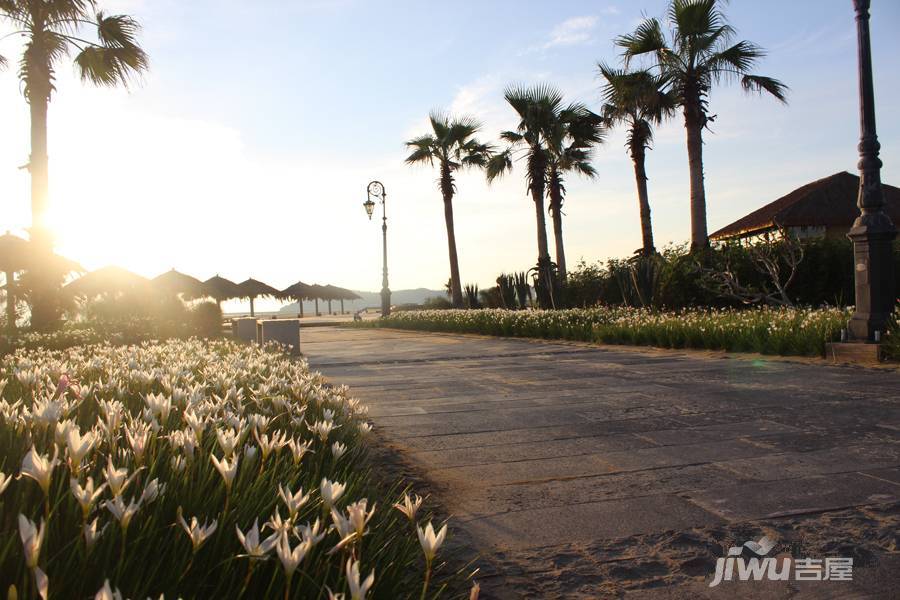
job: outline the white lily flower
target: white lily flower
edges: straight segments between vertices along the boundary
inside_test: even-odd
[[[289,449],[290,449],[293,457],[293,461],[295,465],[300,463],[305,454],[310,451],[311,443],[310,441],[300,441],[292,438],[286,442]]]
[[[140,504],[149,504],[156,500],[159,495],[165,492],[167,486],[165,483],[160,484],[157,478],[153,478],[146,486],[138,502]]]
[[[172,406],[172,399],[161,394],[151,394],[153,393],[145,395],[145,403],[152,414],[158,416],[163,425],[167,422]]]
[[[109,525],[108,523],[98,530],[97,528],[99,517],[97,517],[89,524],[85,524],[83,527],[83,535],[87,549],[90,550]]]
[[[94,600],[123,600],[123,597],[120,591],[111,587],[108,579],[106,579],[104,585],[95,595]]]
[[[201,526],[196,517],[192,517],[190,525],[184,520],[182,512],[182,508],[179,506],[177,513],[178,522],[187,534],[190,539],[192,544],[193,552],[196,553],[207,539],[214,533],[217,527],[217,520],[214,519],[210,524],[205,523]]]
[[[82,509],[83,517],[86,520],[94,504],[101,494],[106,485],[105,483],[95,488],[94,482],[92,477],[88,477],[84,486],[82,487],[79,481],[75,478],[70,479],[70,486],[73,496],[75,497]]]
[[[38,526],[24,515],[19,513],[18,521],[19,532],[23,547],[27,567],[32,569],[37,567],[45,533],[45,522],[42,520],[39,528]]]
[[[351,600],[363,600],[371,587],[373,586],[375,578],[375,572],[373,569],[364,581],[360,582],[360,562],[352,559],[352,558],[347,561],[346,572],[348,585],[350,589]]]
[[[280,497],[284,502],[289,512],[289,516],[292,518],[296,516],[301,507],[309,500],[310,494],[303,495],[303,487],[299,488],[296,493],[292,493],[288,487],[279,484],[278,491]]]
[[[191,410],[186,410],[182,415],[184,420],[193,432],[195,438],[198,445],[202,444],[202,439],[206,426],[206,419],[199,417]]]
[[[448,525],[444,525],[436,535],[431,522],[429,522],[424,529],[420,527],[416,527],[417,532],[420,543],[427,562],[430,564],[435,557],[438,550],[445,540]]]
[[[126,433],[126,437],[132,449],[136,464],[143,464],[143,456],[146,451],[150,441],[151,426],[147,424],[138,422],[134,422],[125,428]]]
[[[317,518],[313,525],[310,526],[308,523],[298,527],[301,539],[310,542],[312,546],[316,545],[325,537],[326,533],[321,531],[322,528],[320,520]]]
[[[126,505],[123,500],[121,495],[116,495],[113,501],[107,501],[103,504],[113,515],[119,522],[123,530],[127,530],[132,519],[140,508],[140,499],[136,503],[133,499]]]
[[[13,479],[11,475],[7,475],[1,472],[0,473],[0,496],[6,490],[12,480]]]
[[[287,534],[283,534],[279,536],[276,546],[276,553],[283,566],[287,579],[291,578],[299,565],[313,546],[309,541],[301,541],[295,548],[291,549]]]
[[[267,528],[280,535],[285,534],[296,534],[296,529],[294,526],[292,518],[284,519],[280,516],[280,512],[276,509],[275,513],[269,519],[263,527]]]
[[[332,482],[326,478],[323,478],[320,484],[320,494],[326,510],[330,511],[335,505],[345,490],[346,485],[341,483]]]
[[[416,519],[416,515],[423,502],[423,498],[415,494],[411,496],[407,492],[404,496],[401,502],[395,504],[392,506],[405,515],[411,522],[415,523]]]
[[[226,458],[230,458],[241,441],[242,435],[242,431],[238,430],[230,429],[225,430],[217,429],[216,432],[218,442]]]
[[[128,486],[143,468],[137,469],[129,478],[127,468],[116,468],[112,462],[112,458],[108,456],[107,466],[104,470],[104,475],[111,492],[114,496],[118,496],[125,491]]]
[[[83,436],[77,426],[74,426],[67,431],[66,437],[66,441],[69,457],[69,464],[73,471],[77,473],[84,458],[93,448],[97,441],[95,434],[91,431],[87,431]]]
[[[339,460],[346,452],[347,448],[343,443],[339,442],[334,442],[331,447],[332,454],[335,460]]]
[[[210,454],[210,459],[223,478],[227,491],[230,491],[237,472],[238,464],[238,458],[235,456],[231,462],[224,456],[220,461],[214,454]]]
[[[52,459],[38,453],[33,445],[30,450],[23,459],[19,477],[26,476],[32,478],[38,483],[45,495],[48,495],[53,471],[55,466],[59,464],[58,456],[58,449],[54,451],[54,455]]]
[[[366,526],[373,516],[375,511],[375,504],[367,513],[367,499],[363,499],[351,504],[347,508],[348,518],[352,527],[359,538],[364,535]]]
[[[260,542],[260,534],[258,526],[258,518],[245,535],[237,525],[236,527],[237,537],[249,556],[253,558],[260,558],[266,555],[274,548],[278,541],[279,534],[275,533],[268,537],[264,540]]]
[[[48,600],[49,594],[49,577],[37,566],[33,568],[33,574],[35,579],[35,583],[40,597],[44,600]]]

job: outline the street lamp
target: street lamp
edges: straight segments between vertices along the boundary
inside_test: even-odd
[[[387,249],[387,244],[386,193],[384,185],[377,181],[371,181],[367,187],[367,200],[363,203],[366,213],[371,221],[376,204],[373,198],[380,199],[383,209],[383,222],[382,226],[383,238],[383,272],[381,296],[381,307],[382,317],[390,316],[390,301],[391,293],[388,284]]]
[[[853,0],[856,15],[858,46],[858,66],[861,136],[859,147],[860,188],[858,198],[860,214],[847,235],[853,241],[856,307],[848,327],[852,340],[866,342],[877,341],[875,331],[884,333],[894,306],[893,241],[898,233],[884,209],[885,204],[880,177],[881,161],[878,156],[880,147],[876,133],[873,82],[869,28],[869,14],[870,0]]]

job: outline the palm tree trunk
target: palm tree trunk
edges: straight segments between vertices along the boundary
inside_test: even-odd
[[[250,297],[250,316],[253,317],[255,316],[254,301],[254,297]]]
[[[535,160],[533,165],[531,165],[531,188],[532,198],[535,205],[537,229],[538,255],[539,262],[543,260],[549,262],[550,258],[549,254],[544,205],[544,164],[539,161]]]
[[[562,230],[562,215],[561,211],[562,199],[562,190],[558,173],[554,170],[550,177],[550,198],[551,202],[550,211],[552,216],[556,250],[556,261],[559,278],[561,282],[566,282],[566,262]]]
[[[47,217],[49,186],[49,179],[47,131],[48,103],[47,95],[41,92],[42,84],[33,85],[33,92],[30,96],[29,101],[31,124],[30,136],[31,148],[29,167],[31,179],[31,194],[32,226],[30,234],[31,240],[37,244],[40,249],[49,252],[52,246],[52,241],[47,222]]]
[[[344,308],[344,298],[340,299],[341,311],[342,316],[345,313]]]
[[[645,165],[645,148],[641,145],[632,149],[632,157],[633,161],[638,195],[642,238],[642,252],[645,256],[649,256],[655,253],[652,229],[651,214],[648,195],[647,180]]]
[[[299,310],[299,314],[300,318],[304,318],[304,313],[303,300],[301,297],[299,300],[298,298]]]
[[[329,315],[333,315],[332,302],[332,301],[330,298],[328,301],[328,307]]]
[[[16,305],[14,285],[14,272],[10,271],[5,271],[6,283],[6,297],[7,327],[10,333],[14,332],[16,328]]]
[[[703,171],[702,142],[703,115],[701,111],[699,100],[692,100],[685,103],[684,112],[690,173],[691,215],[692,238],[691,245],[692,250],[698,250],[709,246],[707,227],[705,189]]]
[[[452,201],[453,197],[453,181],[448,167],[445,162],[441,168],[441,185],[444,207],[445,221],[447,233],[451,278],[451,300],[454,308],[463,308],[463,300],[455,235],[455,230]]]
[[[319,316],[319,309],[318,302],[318,298],[316,298],[315,301],[315,316]]]

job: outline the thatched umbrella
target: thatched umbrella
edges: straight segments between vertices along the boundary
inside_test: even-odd
[[[250,278],[238,285],[241,298],[249,298],[250,302],[250,317],[255,316],[254,303],[255,298],[262,296],[272,296],[277,297],[280,293],[278,290],[266,284],[251,278]]]
[[[329,300],[330,295],[327,289],[323,286],[316,284],[312,284],[314,285],[309,286],[309,291],[310,295],[309,297],[315,301],[315,310],[316,316],[319,316],[319,308],[318,304],[319,300]]]
[[[303,299],[310,299],[311,286],[301,281],[299,281],[281,291],[279,295],[280,298],[296,300],[299,304],[300,316],[302,319],[303,315]]]
[[[72,295],[91,297],[106,294],[123,294],[148,291],[151,287],[149,279],[116,266],[107,266],[88,273],[71,282],[64,286],[63,290]]]
[[[30,245],[28,241],[13,235],[9,231],[4,235],[0,237],[0,271],[4,271],[6,279],[7,323],[9,330],[15,329],[16,314],[15,283],[15,272],[23,269],[29,258]]]
[[[238,284],[225,278],[221,277],[218,274],[203,282],[206,295],[211,297],[216,300],[217,304],[221,307],[221,302],[227,300],[241,297],[242,293]]]
[[[350,290],[331,285],[325,285],[325,289],[332,295],[334,299],[340,300],[341,306],[341,313],[344,314],[344,300],[350,300],[361,299],[361,296],[358,295]]]
[[[174,268],[150,280],[154,287],[164,292],[171,294],[181,294],[187,299],[194,299],[201,298],[208,295],[206,287],[200,280],[188,275],[178,272]]]

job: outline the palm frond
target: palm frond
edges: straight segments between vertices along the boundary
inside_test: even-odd
[[[780,101],[786,104],[787,93],[789,89],[785,84],[773,78],[763,76],[751,75],[744,75],[741,80],[742,87],[746,91],[751,92],[755,91],[761,93],[764,91],[770,94]]]
[[[512,156],[511,151],[507,149],[490,157],[487,162],[485,171],[488,183],[492,183],[496,179],[508,172],[512,170]]]
[[[633,58],[650,53],[654,53],[658,55],[668,48],[659,22],[656,18],[646,19],[639,24],[633,33],[620,36],[615,39],[614,43],[623,49],[622,54],[627,67]]]

